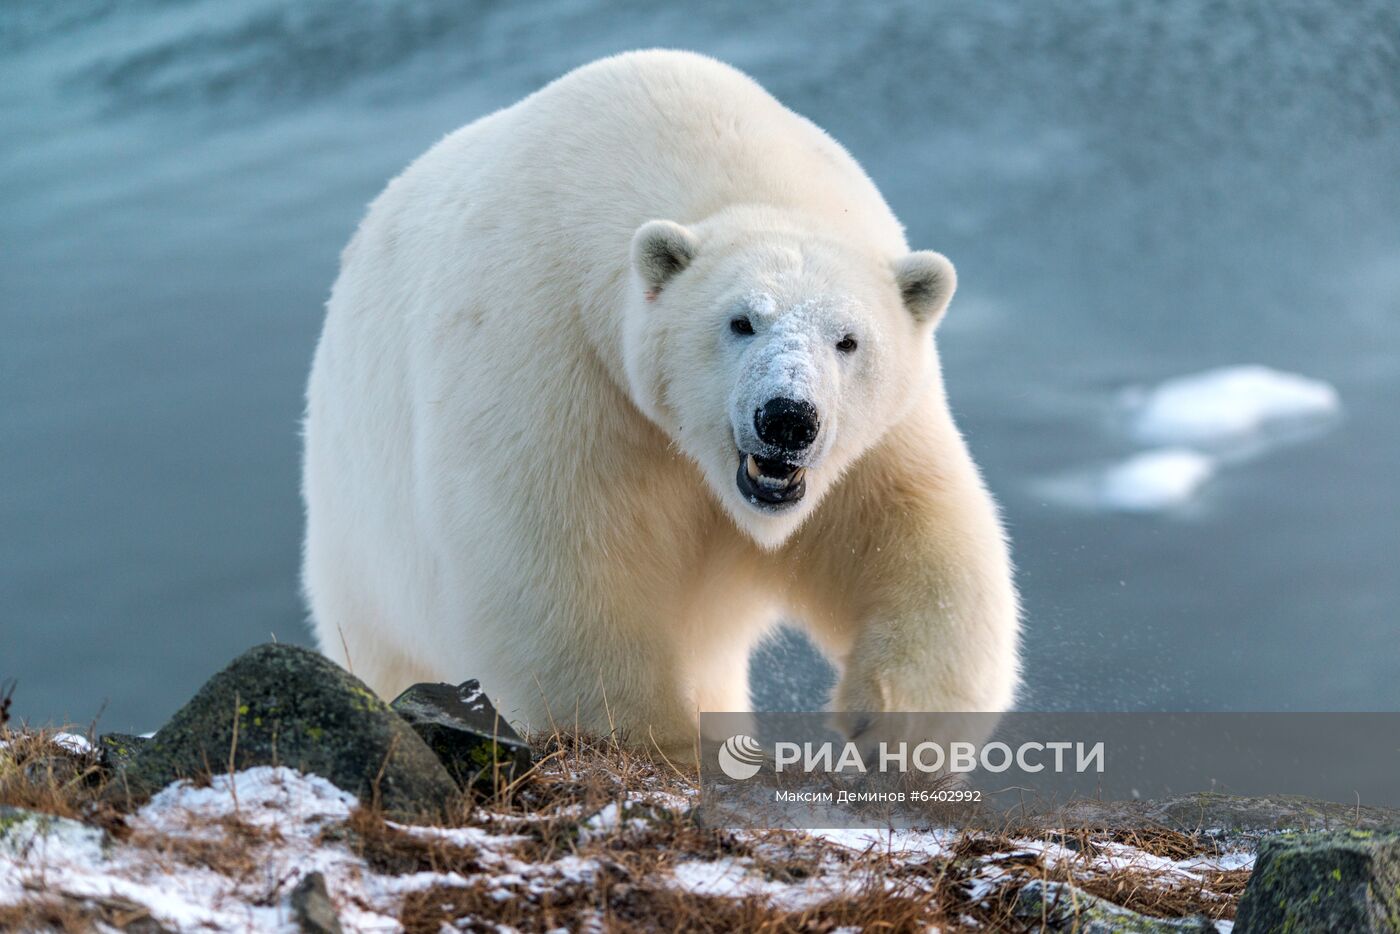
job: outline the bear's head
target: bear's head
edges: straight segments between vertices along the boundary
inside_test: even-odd
[[[931,333],[948,304],[956,284],[954,268],[942,254],[923,251],[890,257],[878,256],[795,225],[764,225],[712,219],[689,227],[661,219],[637,229],[630,248],[633,279],[624,320],[624,363],[632,399],[701,469],[713,492],[742,530],[763,548],[776,548],[793,533],[842,474],[908,411],[939,371]]]

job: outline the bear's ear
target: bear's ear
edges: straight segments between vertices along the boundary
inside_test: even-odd
[[[631,259],[646,288],[648,300],[654,299],[668,281],[688,266],[696,256],[699,244],[694,235],[682,225],[667,220],[653,220],[642,225],[634,235],[631,247]]]
[[[956,288],[956,272],[950,261],[940,253],[929,251],[915,251],[894,262],[895,279],[906,307],[920,324],[936,324],[946,309]]]

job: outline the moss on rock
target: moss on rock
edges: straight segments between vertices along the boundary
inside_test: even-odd
[[[212,678],[135,755],[109,786],[108,795],[137,804],[174,780],[266,765],[281,765],[320,776],[399,817],[433,816],[457,793],[455,783],[417,734],[363,683],[317,652],[284,644],[264,644],[245,653]]]
[[[126,767],[135,757],[140,750],[150,742],[148,738],[129,734],[109,733],[99,737],[96,747],[100,765],[109,772],[116,772]]]
[[[474,787],[489,794],[500,785],[511,783],[528,772],[532,764],[531,749],[496,710],[474,679],[460,685],[421,683],[408,688],[392,702],[393,709],[409,723],[463,788]]]
[[[1090,894],[1066,883],[1035,881],[1022,887],[1015,902],[1017,916],[1036,925],[1038,929],[1069,932],[1076,934],[1181,934],[1186,931],[1201,934],[1215,931],[1215,925],[1204,917],[1165,919],[1146,916]]]
[[[1282,835],[1262,840],[1254,870],[1240,904],[1235,927],[1237,934],[1256,932],[1354,931],[1363,932],[1400,932],[1400,830],[1341,830],[1337,831]]]

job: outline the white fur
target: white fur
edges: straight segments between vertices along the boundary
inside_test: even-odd
[[[747,657],[754,643],[784,614],[800,618],[844,672],[834,703],[839,711],[1006,709],[1017,682],[1017,606],[998,516],[947,409],[931,333],[955,286],[951,264],[934,252],[910,254],[900,226],[869,179],[840,145],[736,70],[695,54],[653,51],[602,59],[446,137],[385,188],[344,253],[309,383],[304,482],[308,521],[303,578],[321,648],[387,696],[416,681],[479,678],[508,717],[529,729],[579,725],[680,751],[694,742],[696,710],[747,710]],[[801,504],[775,515],[749,505],[734,486],[740,446],[753,451],[752,409],[780,390],[804,393],[822,414]],[[735,314],[749,315],[756,334],[740,339],[728,327]],[[849,334],[859,349],[844,355],[834,345]]]

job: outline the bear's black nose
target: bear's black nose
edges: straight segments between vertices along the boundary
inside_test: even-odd
[[[780,397],[769,400],[755,412],[754,423],[758,436],[765,443],[781,450],[792,452],[804,450],[814,442],[819,432],[819,420],[817,410],[809,402]]]

